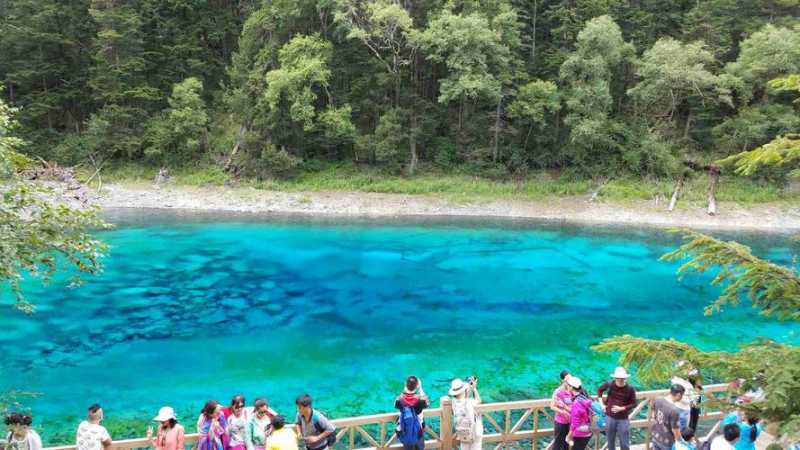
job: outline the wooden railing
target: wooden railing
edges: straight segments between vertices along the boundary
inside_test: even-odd
[[[549,399],[542,399],[480,404],[477,408],[482,418],[485,430],[483,437],[484,448],[521,450],[525,447],[533,450],[549,448],[553,434],[553,420]],[[395,429],[398,413],[388,413],[331,420],[337,429],[337,440],[334,450],[394,450],[402,448],[396,436]],[[441,397],[439,407],[425,410],[424,415],[427,426],[425,448],[430,449],[453,450],[458,444],[452,433],[452,409],[449,397]],[[652,424],[651,411],[654,400],[667,394],[667,390],[637,392],[637,405],[630,416],[631,444],[644,444],[649,450],[649,429]],[[108,450],[130,450],[148,448],[150,443],[144,438],[115,441]],[[713,434],[718,428],[724,412],[704,409],[699,422],[706,424],[715,421],[706,435]],[[724,394],[728,388],[725,383],[704,387],[705,396]],[[594,450],[605,450],[607,446],[601,433],[594,432]],[[186,446],[196,447],[198,434],[186,434]],[[44,450],[76,450],[74,445],[51,447]]]

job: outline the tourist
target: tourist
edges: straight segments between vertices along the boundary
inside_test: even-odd
[[[298,412],[296,422],[300,437],[304,441],[306,450],[326,450],[335,440],[335,426],[322,414],[312,408],[312,398],[307,394],[299,396],[296,400],[296,404]]]
[[[183,426],[178,424],[177,417],[173,409],[167,405],[159,409],[158,415],[152,419],[160,424],[156,435],[154,438],[152,426],[147,428],[147,438],[151,445],[156,450],[185,450],[185,432]]]
[[[423,416],[423,410],[429,407],[430,402],[422,387],[422,381],[414,375],[409,375],[406,380],[404,390],[395,400],[395,408],[400,410],[397,429],[398,438],[403,445],[404,450],[420,450],[424,449],[424,442],[425,424]]]
[[[690,413],[690,417],[688,427],[696,430],[698,425],[699,417],[701,411],[700,406],[702,399],[703,392],[702,379],[698,370],[694,368],[689,374],[687,379],[691,383],[693,390],[690,401],[691,402]]]
[[[466,383],[460,379],[454,379],[451,383],[451,388],[449,391],[449,395],[453,396],[452,406],[456,436],[460,443],[460,450],[480,450],[482,447],[483,427],[482,418],[475,410],[476,406],[481,403],[481,398],[477,387],[478,377],[470,377]],[[471,393],[472,398],[469,398]]]
[[[696,450],[697,446],[697,441],[695,437],[694,429],[687,427],[681,430],[681,439],[675,441],[672,450]]]
[[[618,436],[621,450],[630,450],[629,430],[630,426],[629,415],[636,405],[636,390],[626,382],[630,376],[623,367],[617,367],[611,375],[612,381],[603,383],[598,389],[597,394],[599,402],[604,406],[606,417],[606,429],[608,446],[608,450],[615,450]],[[607,398],[604,403],[603,394],[608,391]]]
[[[231,450],[246,450],[246,431],[248,423],[249,415],[245,408],[244,396],[235,396],[230,407],[230,415],[226,415],[228,438],[228,448]]]
[[[226,420],[232,415],[235,406],[239,404],[246,405],[246,400],[244,396],[240,394],[236,394],[238,395],[233,396],[231,400],[230,405],[222,408],[222,414],[225,416]],[[244,407],[243,410],[249,417],[249,412],[247,407]]]
[[[570,408],[570,428],[566,439],[567,443],[571,446],[571,450],[585,450],[592,435],[592,416],[593,418],[592,401],[584,389],[583,391],[581,379],[571,375],[566,378],[568,388],[572,396],[572,402]]]
[[[691,427],[691,414],[692,404],[697,401],[697,395],[694,384],[689,380],[675,375],[671,380],[671,384],[676,385],[681,385],[684,389],[684,394],[681,398],[675,405],[679,412],[679,425],[680,429]]]
[[[681,439],[679,423],[679,409],[674,405],[680,401],[685,391],[683,386],[675,384],[671,386],[670,392],[667,396],[658,398],[654,401],[652,414],[653,422],[651,429],[651,445],[656,450],[671,450],[675,442]]]
[[[724,426],[722,435],[717,436],[711,441],[710,450],[735,450],[734,446],[739,439],[740,435],[740,429],[738,425],[734,424],[728,424]]]
[[[564,370],[560,374],[561,383],[554,391],[551,398],[550,407],[555,413],[554,418],[554,437],[551,450],[567,450],[566,437],[569,431],[570,417],[570,405],[572,401],[572,396],[566,383],[566,378],[570,375],[568,371]]]
[[[276,415],[271,420],[272,433],[270,436],[267,450],[298,450],[297,435],[293,429],[285,427],[285,421],[284,417],[280,415]]]
[[[266,399],[261,398],[257,398],[254,403],[253,408],[253,413],[250,417],[247,424],[245,442],[247,450],[264,450],[266,445],[267,439],[272,429],[271,419],[278,415],[268,405]]]
[[[736,450],[756,450],[755,442],[763,430],[763,427],[758,417],[752,412],[741,411],[740,413],[733,412],[727,415],[723,420],[723,424],[734,424],[738,426],[740,430],[740,437],[736,444]]]
[[[227,423],[225,417],[222,413],[222,407],[216,400],[210,400],[205,403],[197,422],[198,444],[197,450],[227,450],[228,444]]]
[[[88,414],[87,419],[81,422],[77,430],[76,443],[76,450],[101,450],[101,448],[106,448],[110,446],[112,442],[111,437],[105,427],[100,424],[104,417],[102,407],[98,404],[93,404],[88,409]]]
[[[17,412],[13,412],[5,417],[5,423],[9,432],[6,437],[5,450],[40,450],[43,448],[41,439],[37,432],[31,428],[32,420],[31,416]]]

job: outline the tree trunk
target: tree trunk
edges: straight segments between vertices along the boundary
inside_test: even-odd
[[[239,150],[244,139],[244,137],[247,131],[247,125],[242,125],[237,135],[236,143],[235,144],[224,166],[224,171],[228,171],[230,168],[235,157]]]
[[[713,216],[717,214],[716,191],[719,179],[720,171],[719,167],[713,166],[709,168],[709,175],[711,179],[708,194],[708,214]]]
[[[531,62],[530,60],[531,65],[535,65],[536,47],[536,35],[537,19],[538,1],[534,0],[533,5],[532,25],[532,29],[531,58]]]
[[[684,182],[684,178],[682,177],[677,181],[667,210],[670,212],[674,210],[680,194],[680,191],[683,186]]]
[[[409,140],[410,160],[408,168],[408,172],[409,176],[414,176],[418,163],[418,157],[416,136],[417,132],[417,117],[414,111],[412,111],[410,121],[411,128],[409,136]]]
[[[496,107],[495,116],[494,135],[493,144],[493,162],[497,162],[499,155],[499,138],[501,122],[500,117],[501,117],[502,103],[502,96],[500,96],[497,103]]]
[[[688,139],[693,119],[692,114],[690,109],[687,115],[683,136],[684,139]]]

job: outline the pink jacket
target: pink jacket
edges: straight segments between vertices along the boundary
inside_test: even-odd
[[[580,397],[580,399],[575,399],[571,405],[570,424],[570,432],[572,436],[580,438],[585,437],[589,437],[592,435],[591,426],[591,420],[593,412],[592,407],[592,401],[584,397]]]

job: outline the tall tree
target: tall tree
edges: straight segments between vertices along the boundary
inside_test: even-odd
[[[716,62],[712,53],[701,42],[683,44],[671,38],[661,38],[652,48],[647,50],[636,65],[636,74],[640,81],[627,92],[636,100],[639,111],[652,118],[652,122],[663,122],[670,125],[672,138],[688,138],[697,109],[707,104],[713,104],[720,101],[731,104],[730,93],[724,82],[711,71]]]
[[[567,115],[564,123],[570,127],[569,145],[564,149],[564,156],[581,171],[593,170],[604,165],[606,169],[613,167],[625,144],[627,131],[624,125],[614,120],[611,116],[615,104],[611,86],[619,75],[618,68],[633,54],[633,47],[624,41],[621,30],[610,16],[601,16],[587,22],[585,27],[578,35],[577,47],[564,62],[560,70],[560,78],[566,87],[565,91]]]

